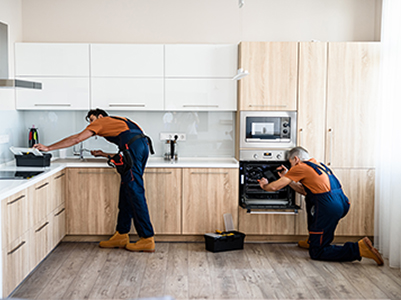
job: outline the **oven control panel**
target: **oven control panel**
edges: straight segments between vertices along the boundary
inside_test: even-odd
[[[258,161],[282,161],[287,159],[287,156],[288,150],[242,150],[244,151],[240,151],[240,160],[244,160],[251,161],[253,160]]]

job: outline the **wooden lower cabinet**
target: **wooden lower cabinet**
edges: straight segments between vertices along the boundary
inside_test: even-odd
[[[50,251],[51,251],[52,247],[52,227],[51,220],[48,216],[42,220],[33,226],[33,227],[30,231],[31,238],[32,244],[31,242],[32,247],[30,249],[30,265],[32,269],[43,260]]]
[[[65,203],[63,203],[50,214],[50,218],[52,218],[52,243],[51,241],[52,248],[54,247],[62,240],[66,233],[66,216]]]
[[[118,205],[118,200],[120,184],[120,176],[114,169],[108,168],[86,168],[78,169],[73,168],[68,169],[67,182],[66,216],[67,220],[67,234],[72,235],[109,235],[115,233]]]
[[[234,223],[234,227],[238,228],[238,169],[230,169],[200,168],[198,169],[183,169],[182,184],[183,195],[182,200],[183,211],[182,216],[182,234],[204,234],[208,232],[215,232],[215,230],[225,230],[223,215],[226,213],[231,213]]]
[[[32,250],[31,242],[29,238],[29,232],[25,232],[21,237],[10,243],[7,247],[3,248],[2,254],[3,264],[2,268],[3,276],[3,298],[6,298],[20,283],[28,274],[32,270],[30,262],[31,248]]]
[[[51,211],[51,177],[45,179],[34,185],[28,188],[28,193],[30,198],[28,207],[29,213],[29,228],[35,225],[46,217]]]
[[[52,211],[59,207],[61,205],[65,203],[66,187],[66,178],[67,170],[63,170],[53,175],[51,179],[51,189],[50,193],[51,195],[51,199],[49,203],[50,205],[50,211]]]

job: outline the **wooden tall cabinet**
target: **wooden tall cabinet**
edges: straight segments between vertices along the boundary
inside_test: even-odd
[[[240,80],[238,84],[239,96],[239,102],[238,106],[239,110],[296,110],[297,100],[298,42],[241,42],[239,46],[239,68],[249,71],[249,75]]]

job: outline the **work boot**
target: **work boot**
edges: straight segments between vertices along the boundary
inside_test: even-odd
[[[375,260],[378,265],[380,266],[384,264],[384,261],[377,249],[373,247],[372,243],[371,242],[368,237],[364,237],[364,238],[358,241],[360,256],[363,257],[369,258]]]
[[[298,246],[301,248],[305,249],[309,249],[310,245],[309,244],[309,238],[305,239],[307,240],[302,240],[298,242]]]
[[[102,241],[99,243],[99,247],[104,248],[115,248],[119,247],[120,248],[124,248],[129,242],[129,238],[128,234],[120,234],[117,230],[116,233],[107,241]]]
[[[128,243],[125,247],[126,249],[130,251],[141,252],[155,252],[155,246],[154,237],[150,237],[148,238],[141,238],[135,243]]]

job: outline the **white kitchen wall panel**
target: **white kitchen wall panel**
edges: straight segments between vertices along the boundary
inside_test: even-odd
[[[232,44],[226,45],[221,44],[203,45],[193,45],[165,45],[165,77],[192,77],[215,78],[232,78],[237,72],[237,45]]]
[[[101,108],[107,110],[164,110],[163,83],[163,79],[124,78],[92,78],[91,82],[92,90],[92,108]]]
[[[73,77],[85,77],[89,76],[89,44],[48,43],[15,43],[15,56],[16,60],[15,69],[16,76],[33,76],[44,77],[48,76]]]
[[[85,78],[78,78],[70,77],[66,78],[42,77],[28,77],[31,79],[42,83],[42,90],[24,89],[16,89],[16,108],[22,110],[89,110],[89,77]],[[28,79],[23,77],[18,77],[22,79]]]
[[[165,110],[184,110],[207,111],[235,111],[237,106],[236,87],[237,81],[229,79],[165,79]]]
[[[91,77],[162,77],[164,72],[164,45],[151,45],[129,44],[91,44]]]

